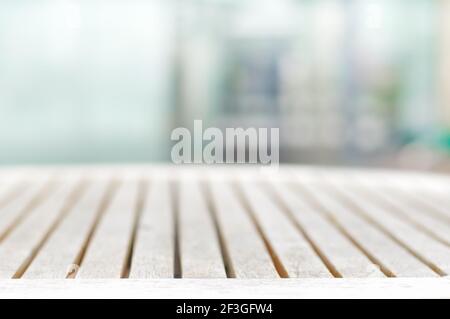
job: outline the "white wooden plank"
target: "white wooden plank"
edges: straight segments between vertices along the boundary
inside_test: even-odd
[[[272,181],[272,185],[277,195],[283,203],[298,225],[307,233],[320,249],[322,253],[334,267],[341,276],[346,278],[386,277],[380,270],[379,267],[373,264],[357,247],[352,244],[350,240],[337,229],[324,215],[320,208],[315,207],[290,190],[286,184],[281,184],[280,182]]]
[[[71,280],[0,280],[0,298],[54,298],[58,299],[65,298],[83,299],[87,298],[118,299],[122,298],[129,299],[137,298],[162,299],[291,299],[307,299],[311,298],[328,299],[344,299],[348,298],[361,299],[369,299],[378,298],[382,299],[409,298],[450,298],[450,278],[428,278],[416,279],[412,278],[382,279],[314,279],[302,278],[304,279],[242,280],[216,279],[152,280]]]
[[[38,180],[31,183],[19,194],[9,201],[2,207],[0,209],[0,243],[8,237],[15,227],[25,220],[29,213],[43,202],[48,194],[54,186],[54,183],[47,178],[40,180]]]
[[[358,186],[358,192],[363,197],[382,207],[395,218],[406,221],[420,231],[426,234],[450,247],[450,226],[443,222],[433,217],[426,211],[405,199],[399,191],[390,187],[386,187],[380,186],[376,187],[364,185],[364,181],[362,181],[363,185]]]
[[[225,278],[226,274],[218,239],[210,213],[208,209],[206,200],[201,191],[200,185],[195,175],[186,172],[180,181],[177,193],[179,197],[177,201],[178,205],[179,231],[181,262],[182,278]]]
[[[385,234],[371,224],[368,223],[349,207],[344,205],[331,194],[329,188],[326,188],[316,183],[312,183],[301,179],[302,193],[305,192],[318,203],[325,213],[331,217],[336,225],[348,233],[365,251],[376,259],[378,265],[385,270],[387,275],[391,274],[397,277],[432,277],[437,276],[434,272],[418,260],[407,251],[385,236]]]
[[[448,225],[450,225],[450,199],[447,198],[448,194],[444,196],[440,196],[434,193],[427,190],[414,191],[409,190],[406,195],[411,202],[414,202],[414,204],[430,214]]]
[[[279,208],[262,191],[254,181],[243,179],[241,182],[242,199],[248,202],[247,208],[257,221],[275,253],[281,261],[282,265],[288,276],[293,278],[300,277],[332,277],[332,275],[308,242],[298,231]]]
[[[75,176],[72,177],[66,177],[61,183],[62,185],[52,192],[50,197],[41,205],[30,212],[30,216],[11,233],[0,246],[0,278],[12,278],[20,268],[24,266],[28,259],[32,257],[39,248],[40,241],[45,237],[51,227],[58,219],[60,215],[72,199],[72,195],[76,188],[77,183],[79,183],[79,178]]]
[[[120,278],[123,276],[127,262],[130,242],[133,231],[138,194],[139,181],[137,176],[132,174],[125,176],[118,189],[105,212],[87,249],[86,254],[76,278],[96,279],[107,279]]]
[[[404,198],[440,220],[446,224],[450,224],[450,182],[447,183],[439,182],[422,177],[423,178],[415,178],[411,181],[399,178],[393,179],[393,183],[398,191],[404,192]]]
[[[139,224],[133,256],[130,278],[173,278],[174,274],[174,237],[173,199],[171,198],[170,183],[168,179],[161,176],[152,175],[155,177],[150,177],[150,183],[146,188],[146,192]]]
[[[264,245],[263,241],[259,236],[256,229],[247,213],[231,188],[229,183],[215,175],[212,182],[206,186],[211,192],[211,200],[214,207],[214,211],[217,217],[217,221],[222,232],[230,258],[234,275],[238,278],[250,279],[251,278],[277,278],[278,274],[272,262],[271,258]]]
[[[30,185],[24,179],[19,178],[12,180],[0,180],[0,217],[1,215],[1,209],[6,206],[12,201],[16,198],[27,189]]]
[[[207,172],[216,175],[216,170],[178,169],[165,168],[163,172],[177,179],[180,173],[182,177],[177,198],[172,197],[169,181],[150,179],[145,194],[138,227],[134,229],[140,200],[139,184],[142,168],[130,167],[126,171],[136,177],[128,178],[110,204],[94,233],[83,262],[79,278],[118,278],[124,274],[129,254],[133,255],[130,277],[135,278],[171,278],[175,271],[175,251],[174,213],[178,216],[182,276],[188,278],[222,278],[226,276],[224,262],[232,267],[231,274],[239,278],[272,278],[277,276],[272,260],[248,211],[254,215],[267,243],[291,277],[331,277],[330,266],[345,277],[380,276],[366,255],[373,257],[396,276],[418,277],[444,275],[450,270],[449,245],[440,243],[421,228],[425,227],[445,241],[449,240],[448,224],[440,222],[436,214],[427,215],[417,201],[407,201],[422,190],[427,190],[430,201],[436,199],[432,204],[444,211],[448,201],[443,186],[447,185],[444,178],[424,177],[430,185],[405,188],[406,194],[395,185],[384,187],[380,180],[385,175],[357,173],[370,182],[363,187],[370,190],[370,197],[365,197],[357,187],[347,187],[347,177],[339,171],[330,170],[330,176],[338,176],[335,181],[352,196],[349,201],[358,205],[348,205],[347,195],[331,191],[314,169],[299,169],[300,175],[309,174],[311,179],[320,182],[306,185],[307,192],[325,207],[325,213],[301,193],[275,183],[276,198],[272,198],[257,180],[262,176],[257,169],[220,169],[232,179],[245,175],[252,176],[250,181],[244,181],[242,190],[249,205],[243,204],[229,183],[210,182],[205,190],[198,178]],[[57,169],[33,170],[29,185],[1,206],[1,187],[0,192],[0,235],[11,229],[0,241],[0,279],[3,268],[6,279],[17,273],[18,268],[25,270],[24,278],[62,278],[87,238],[106,187],[106,181],[96,181],[67,215],[65,219],[60,219],[62,209],[71,193],[69,183],[76,184],[75,173],[81,173],[83,169]],[[48,180],[42,176],[58,171],[64,181],[61,188],[52,189],[52,183],[44,185]],[[17,178],[11,178],[2,193],[6,196],[20,182]],[[286,215],[285,208],[277,198],[289,208],[300,229]],[[407,184],[413,180],[409,175],[400,174],[394,176]],[[382,205],[379,196],[372,198],[373,193],[380,194],[390,206]],[[92,169],[92,173],[110,171],[110,168]],[[218,238],[217,226],[224,240],[221,244]],[[147,172],[155,173],[157,168],[149,167]],[[352,237],[361,247],[349,242]],[[335,222],[342,226],[346,233],[342,232]],[[371,220],[366,219],[363,214],[368,214]],[[134,245],[132,239],[137,229]]]
[[[425,263],[437,273],[443,275],[450,273],[450,252],[449,248],[441,243],[434,240],[420,232],[412,226],[402,221],[393,218],[385,209],[363,199],[358,194],[357,188],[347,185],[344,188],[343,183],[337,182],[333,180],[334,185],[344,197],[348,199],[354,204],[361,208],[358,212],[380,229],[382,229],[399,243],[401,243],[406,247],[418,258]]]
[[[106,194],[108,185],[110,184],[109,178],[97,177],[92,180],[91,177],[86,187],[86,189],[79,201],[68,215],[43,247],[33,262],[25,273],[23,278],[32,279],[64,279],[70,272],[78,270],[74,264],[77,255],[81,249],[95,220],[101,202]]]

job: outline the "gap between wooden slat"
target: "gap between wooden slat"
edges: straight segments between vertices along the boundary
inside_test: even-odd
[[[0,234],[0,243],[4,241],[12,232],[16,228],[23,222],[28,215],[42,203],[47,199],[51,191],[55,189],[58,183],[54,177],[48,180],[42,187],[38,193],[31,198],[25,206],[18,212],[17,217],[13,219],[9,226],[6,227],[3,233]]]
[[[70,213],[61,223],[43,247],[23,276],[24,279],[51,279],[64,278],[67,276],[67,272],[77,266],[72,265],[73,260],[78,253],[90,229],[97,212],[98,206],[102,199],[109,185],[110,180],[103,175],[91,174],[90,172],[84,176],[88,182],[88,186],[85,192]]]
[[[129,278],[132,265],[132,263],[134,248],[137,236],[138,229],[142,214],[146,201],[146,197],[149,186],[148,180],[142,179],[139,183],[138,197],[136,202],[135,213],[132,232],[127,250],[126,258],[124,262],[123,270],[122,271],[121,278],[126,279],[124,278]]]
[[[86,180],[81,180],[75,187],[67,199],[64,205],[61,209],[59,214],[57,218],[53,223],[46,231],[43,236],[32,250],[30,254],[19,267],[15,273],[12,278],[17,279],[21,278],[36,257],[39,252],[44,245],[57,228],[62,222],[66,216],[70,213],[77,202],[81,197],[85,191],[88,184]]]
[[[376,227],[360,216],[351,211],[351,209],[325,187],[322,182],[318,183],[313,180],[305,180],[301,175],[298,180],[302,182],[302,187],[307,188],[317,201],[325,207],[327,212],[337,220],[364,248],[381,261],[398,277],[410,277],[437,276],[437,274],[400,246],[388,237]],[[360,206],[366,208],[363,201]]]
[[[117,172],[120,176],[122,182],[120,187],[115,194],[100,222],[90,243],[82,264],[77,275],[77,279],[108,279],[121,278],[123,271],[125,262],[132,233],[135,214],[135,209],[139,191],[139,178],[140,172],[130,170],[123,173]]]
[[[332,191],[343,203],[349,207],[352,212],[365,219],[369,223],[376,227],[385,234],[385,235],[407,251],[421,262],[428,267],[437,274],[443,277],[448,275],[445,272],[432,262],[427,259],[408,245],[401,240],[382,225],[364,212],[364,209],[360,205],[356,203],[344,193],[336,187],[332,186],[329,186],[330,191]]]
[[[309,235],[308,233],[298,220],[294,217],[290,208],[286,204],[279,196],[270,184],[270,182],[261,182],[260,186],[266,190],[272,200],[283,212],[286,216],[299,232],[308,243],[319,258],[327,268],[330,273],[336,278],[343,278],[342,274],[340,273],[334,265],[327,257]]]
[[[271,258],[275,268],[281,278],[289,278],[289,275],[285,267],[272,246],[260,224],[249,202],[245,196],[241,185],[236,181],[232,181],[232,186],[235,190],[237,198],[239,199],[242,205],[253,223],[267,250]]]
[[[396,214],[404,220],[415,228],[428,236],[433,239],[439,242],[448,247],[450,247],[450,242],[443,238],[437,234],[431,229],[410,216],[410,215],[406,213],[394,203],[390,202],[389,200],[378,194],[366,187],[358,183],[358,192],[368,200],[375,204],[385,208],[385,211],[389,213],[396,218]]]
[[[214,227],[200,183],[199,176],[194,172],[186,171],[180,176],[179,185],[179,204],[180,248],[183,278],[226,278],[226,273],[221,254],[220,247]]]
[[[82,264],[88,248],[93,237],[104,214],[108,208],[111,202],[114,195],[119,187],[121,182],[114,178],[111,182],[100,203],[94,220],[90,230],[79,252],[75,258],[73,263],[74,267],[68,271],[66,278],[68,279],[72,279],[76,278],[78,272]]]
[[[450,216],[441,211],[426,199],[422,198],[418,198],[413,196],[415,194],[410,194],[403,191],[400,191],[404,194],[402,195],[406,200],[410,201],[414,201],[416,205],[421,206],[424,211],[425,211],[438,220],[447,224],[448,225],[450,225]]]
[[[291,189],[295,190],[304,197],[312,207],[315,207],[318,212],[323,216],[345,237],[363,254],[374,264],[378,266],[382,273],[387,277],[391,278],[396,277],[394,273],[387,267],[377,258],[372,254],[360,243],[350,234],[347,230],[333,215],[329,213],[327,208],[323,205],[311,194],[309,190],[301,186],[299,182],[295,183],[290,183]]]
[[[170,192],[172,196],[173,225],[174,231],[173,230],[174,238],[174,272],[173,276],[177,279],[182,279],[182,265],[181,261],[180,238],[180,228],[179,221],[180,217],[179,216],[180,212],[179,201],[179,185],[177,181],[173,180],[170,184]]]
[[[210,190],[210,186],[208,181],[201,181],[201,187],[203,191],[207,204],[208,210],[212,219],[216,233],[220,248],[225,269],[227,278],[236,278],[236,275],[226,242],[224,238],[223,232],[221,230],[220,224],[217,215],[217,210]]]
[[[236,278],[243,279],[256,279],[279,278],[278,272],[276,270],[264,244],[253,223],[230,185],[220,173],[209,174],[208,190],[210,189],[212,199],[215,204],[215,210],[220,229],[223,235]]]
[[[399,186],[396,189],[397,195],[407,202],[412,202],[420,208],[422,208],[417,211],[424,213],[423,214],[431,216],[440,221],[450,225],[450,216],[444,212],[440,211],[440,209],[435,206],[426,199],[424,197],[420,197],[410,191],[406,191],[405,189],[402,189],[402,184],[395,180],[391,178],[388,184],[395,183]]]
[[[145,199],[145,204],[139,220],[137,234],[134,245],[132,265],[129,278],[136,279],[174,278],[174,234],[173,211],[170,184],[166,174],[161,175],[157,173],[150,175],[150,182]]]

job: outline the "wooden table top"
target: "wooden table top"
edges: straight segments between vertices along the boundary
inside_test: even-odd
[[[253,167],[106,166],[102,167],[67,167],[13,168],[0,170],[0,296],[27,295],[69,295],[77,291],[98,296],[132,295],[134,286],[146,296],[164,297],[168,288],[178,289],[179,295],[201,297],[205,288],[212,291],[209,296],[259,296],[308,297],[383,296],[387,287],[400,296],[450,297],[450,197],[450,176],[370,170],[353,170],[292,166],[282,166],[279,170]]]

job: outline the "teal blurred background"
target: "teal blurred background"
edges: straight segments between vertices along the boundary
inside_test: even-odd
[[[450,0],[173,0],[0,0],[0,164],[40,163],[85,163],[170,161],[170,131],[177,126],[192,126],[194,119],[204,119],[206,125],[222,127],[279,127],[281,133],[280,148],[282,162],[345,165],[365,165],[407,167],[426,169],[447,168],[450,145]]]

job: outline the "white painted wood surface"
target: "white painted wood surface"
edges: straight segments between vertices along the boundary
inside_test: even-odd
[[[321,206],[318,208],[323,210],[340,230],[345,233],[351,242],[352,242],[374,260],[377,265],[384,270],[387,276],[404,277],[431,277],[436,276],[435,272],[428,267],[402,247],[388,237],[381,231],[373,225],[365,220],[358,214],[357,209],[352,209],[344,205],[331,195],[322,187],[304,184],[304,191],[308,191],[309,195],[316,197],[316,201]]]
[[[286,276],[291,278],[306,277],[332,277],[330,272],[320,258],[314,251],[313,248],[303,235],[297,231],[292,223],[291,224],[279,207],[264,194],[257,183],[252,181],[244,180],[240,191],[248,203],[248,209],[254,216],[256,221],[260,226],[262,231],[273,249],[273,253],[279,258],[280,267],[286,272]]]
[[[146,193],[136,237],[131,269],[130,278],[174,278],[174,216],[173,211],[174,207],[168,178],[157,176],[155,178],[151,178],[147,186]]]
[[[89,246],[79,271],[77,278],[83,278],[92,279],[97,278],[108,279],[121,278],[124,274],[130,247],[129,246],[134,224],[135,212],[139,189],[139,182],[137,176],[130,174],[121,180],[116,194],[112,199],[101,220]]]
[[[106,195],[108,186],[111,182],[107,179],[101,177],[96,180],[88,183],[82,197],[59,227],[42,248],[40,252],[24,275],[24,278],[31,279],[63,279],[74,274],[78,270],[78,265],[75,265],[76,258],[84,244],[90,230],[94,223],[102,198]]]
[[[222,288],[242,287],[243,296],[259,283],[280,296],[291,293],[308,296],[321,293],[326,296],[338,293],[358,296],[366,285],[375,296],[388,286],[399,294],[421,296],[445,295],[450,271],[450,195],[450,177],[443,175],[305,167],[281,167],[277,172],[250,167],[240,167],[100,166],[96,167],[53,167],[0,169],[0,280],[0,296],[18,293],[24,289],[32,293],[52,294],[51,287],[60,285],[68,290],[66,296],[82,291],[88,293],[96,285],[110,291],[104,294],[111,296],[132,290],[133,285],[144,294],[155,296],[166,287],[179,287],[180,295],[211,285],[218,297]],[[271,293],[262,289],[260,296]]]
[[[22,272],[26,271],[28,265],[39,251],[41,245],[51,230],[53,224],[57,222],[61,215],[65,213],[64,210],[70,209],[71,202],[73,201],[72,197],[76,196],[78,179],[70,177],[63,182],[61,184],[43,204],[31,212],[29,217],[14,229],[10,236],[1,243],[0,250],[0,278],[10,278],[18,276],[22,276]]]
[[[277,278],[278,274],[272,262],[269,254],[265,248],[263,242],[258,234],[255,226],[242,205],[234,195],[231,184],[223,181],[209,183],[206,187],[210,188],[212,205],[214,206],[214,212],[217,216],[219,226],[222,230],[223,235],[223,239],[226,244],[233,273],[236,278],[256,279],[273,278]]]
[[[291,186],[273,182],[273,186],[278,196],[283,201],[287,211],[291,214],[295,224],[302,228],[308,235],[335,270],[341,277],[348,278],[384,277],[384,275],[377,266],[370,261],[367,257],[344,236],[331,222],[324,217],[318,208],[310,205],[299,196],[295,194],[289,189]]]
[[[363,299],[430,298],[446,299],[450,298],[450,282],[449,278],[435,279],[426,278],[418,279],[374,279],[309,279],[288,279],[262,280],[195,279],[173,280],[169,279],[149,280],[18,280],[0,281],[0,298],[88,298],[115,299],[119,298],[158,299],[272,299],[280,298],[289,299],[309,299],[313,298],[328,299],[341,299],[348,298]]]
[[[217,234],[215,230],[212,218],[207,206],[206,198],[203,196],[199,180],[196,175],[187,172],[182,178],[177,188],[176,194],[179,198],[177,202],[178,219],[179,241],[181,264],[181,273],[184,278],[225,278],[226,274]]]
[[[341,193],[347,199],[363,208],[359,211],[365,219],[380,229],[390,238],[409,250],[409,252],[441,276],[444,276],[450,273],[450,262],[449,247],[424,234],[405,221],[397,218],[393,218],[391,214],[387,212],[385,208],[375,204],[371,201],[367,201],[362,197],[358,195],[358,190],[354,187],[346,187],[338,186]]]

